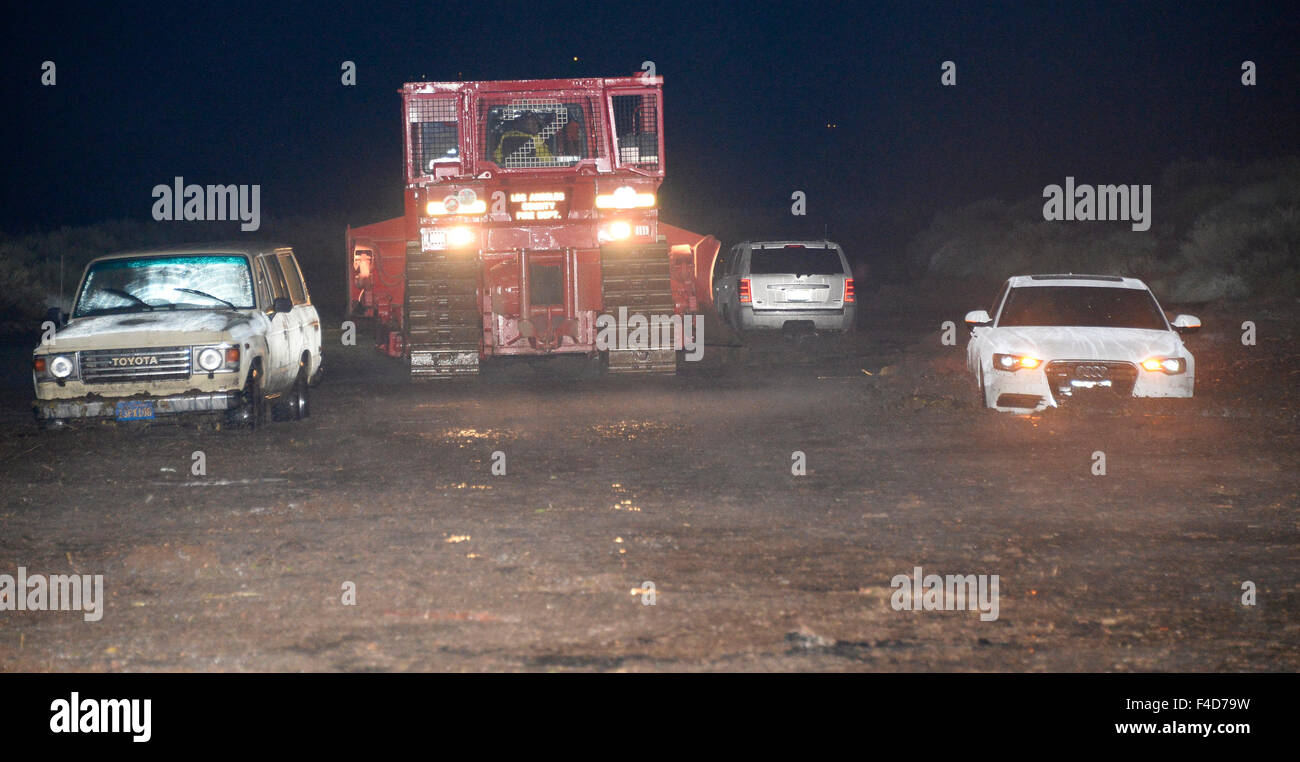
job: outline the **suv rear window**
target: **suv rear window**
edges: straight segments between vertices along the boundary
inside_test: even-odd
[[[756,275],[779,274],[810,275],[844,275],[844,270],[838,250],[822,247],[787,246],[779,249],[753,249],[751,254],[750,273]]]

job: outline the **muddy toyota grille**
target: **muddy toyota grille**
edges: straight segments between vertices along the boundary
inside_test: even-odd
[[[1114,361],[1083,361],[1053,361],[1048,363],[1045,370],[1053,395],[1059,399],[1062,389],[1071,389],[1071,380],[1088,381],[1110,380],[1111,386],[1076,390],[1080,392],[1104,391],[1123,396],[1131,396],[1137,376],[1137,368],[1133,363]]]
[[[187,379],[191,374],[191,348],[186,346],[140,349],[123,349],[83,351],[80,356],[82,380],[86,383],[109,383],[144,380]]]

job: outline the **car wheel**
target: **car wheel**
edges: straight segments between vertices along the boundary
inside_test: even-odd
[[[301,420],[310,416],[310,386],[306,365],[301,365],[298,377],[291,392],[290,403],[290,412],[293,420]]]
[[[988,402],[982,366],[979,371],[978,381],[979,407],[983,409],[987,409],[991,407]]]
[[[244,392],[244,402],[246,411],[243,423],[251,430],[255,430],[265,425],[268,419],[267,412],[267,404],[262,387],[260,366],[254,366],[250,371]]]

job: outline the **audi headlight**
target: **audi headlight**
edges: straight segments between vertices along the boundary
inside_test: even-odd
[[[72,375],[74,368],[74,363],[68,356],[62,355],[58,355],[49,360],[48,365],[50,375],[57,379],[65,379]]]
[[[995,353],[992,358],[994,368],[1001,370],[1013,372],[1022,369],[1034,369],[1040,366],[1042,362],[1039,358],[1028,355]]]
[[[1185,371],[1186,367],[1182,358],[1170,358],[1154,357],[1144,360],[1141,364],[1144,369],[1151,372],[1162,372],[1170,375],[1179,374]]]

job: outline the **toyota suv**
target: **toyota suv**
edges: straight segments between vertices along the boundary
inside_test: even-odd
[[[792,325],[810,326],[816,330],[852,330],[855,316],[855,286],[847,260],[839,243],[820,241],[764,241],[744,242],[732,247],[714,284],[714,299],[723,320],[736,330],[767,329],[782,329]]]
[[[257,428],[273,414],[298,420],[310,414],[308,389],[321,375],[321,326],[293,252],[288,247],[265,244],[199,244],[117,254],[96,259],[86,267],[66,322],[57,311],[33,358],[36,421],[45,429],[76,419],[146,421],[200,414]]]

